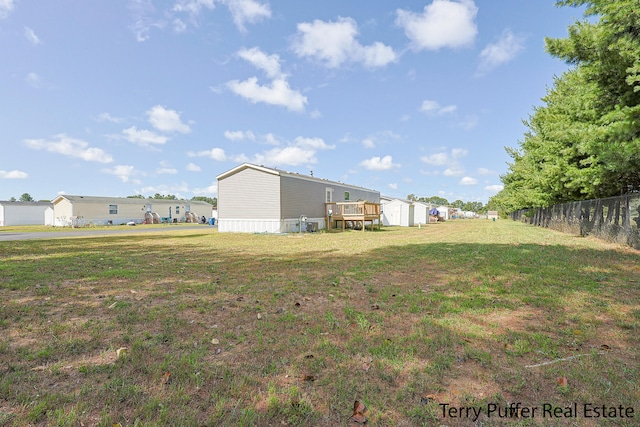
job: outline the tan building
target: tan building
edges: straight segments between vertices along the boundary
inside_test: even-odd
[[[180,200],[128,198],[60,195],[53,200],[54,220],[54,226],[118,225],[133,222],[137,224],[148,223],[173,222],[198,222],[203,216],[208,219],[212,214],[212,205],[202,201]]]

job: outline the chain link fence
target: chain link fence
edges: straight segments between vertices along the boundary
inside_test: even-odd
[[[640,250],[640,194],[631,194],[623,196],[572,202],[554,205],[546,208],[533,208],[516,211],[510,214],[511,219],[582,236],[592,235],[605,240],[625,244]]]

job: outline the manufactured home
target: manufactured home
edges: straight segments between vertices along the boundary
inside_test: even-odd
[[[148,223],[173,222],[199,222],[202,217],[209,218],[212,213],[212,205],[203,201],[107,197],[60,195],[53,200],[54,219],[54,225],[61,226],[118,225],[132,222],[137,224]]]
[[[218,176],[218,231],[223,232],[249,232],[284,233],[327,228],[339,220],[342,226],[356,218],[373,223],[379,220],[380,193],[377,191],[333,181],[252,164],[244,163]]]
[[[0,226],[36,225],[53,225],[53,205],[49,202],[30,202],[8,201],[0,201]]]

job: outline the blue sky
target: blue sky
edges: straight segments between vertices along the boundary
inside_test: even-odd
[[[568,66],[544,53],[544,37],[566,37],[568,25],[583,17],[580,9],[557,8],[553,0],[460,0],[394,1],[176,0],[70,1],[0,0],[0,199],[19,198],[25,191],[37,199],[53,199],[59,194],[114,196],[172,194],[182,197],[217,196],[216,176],[245,161],[365,187],[396,197],[437,195],[453,200],[485,202],[502,187],[499,176],[506,172],[509,159],[503,147],[516,147],[527,129],[523,124],[558,75]]]

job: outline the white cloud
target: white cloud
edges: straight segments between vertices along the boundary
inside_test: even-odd
[[[213,182],[209,186],[202,188],[194,188],[191,192],[196,196],[206,196],[208,197],[215,196],[218,192],[217,182]]]
[[[358,32],[357,23],[351,18],[339,17],[336,22],[327,22],[315,19],[312,23],[304,22],[297,25],[298,31],[293,40],[292,49],[299,57],[309,57],[319,61],[329,68],[337,68],[347,62],[361,63],[368,68],[382,67],[397,60],[397,56],[392,48],[378,41],[366,46],[361,45],[356,39]]]
[[[228,131],[228,130],[224,132],[225,139],[226,138],[231,141],[239,141],[247,139],[247,140],[254,141],[255,139],[255,135],[250,131]]]
[[[186,169],[191,172],[199,172],[201,171],[201,167],[193,163],[190,163],[186,165]]]
[[[324,150],[335,149],[335,145],[327,145],[322,138],[314,138],[296,137],[294,141],[295,146],[303,148],[307,148],[317,150]]]
[[[360,163],[360,165],[369,170],[380,171],[389,170],[395,167],[400,167],[400,164],[393,164],[392,156],[388,155],[381,158],[377,156],[370,159],[365,160]]]
[[[94,120],[98,121],[99,122],[105,122],[120,123],[124,121],[124,119],[117,117],[115,117],[108,113],[100,113]]]
[[[157,174],[176,174],[178,173],[177,169],[173,168],[163,167],[162,168],[158,168],[156,171]]]
[[[376,144],[374,139],[370,137],[369,137],[362,140],[362,145],[366,148],[375,148]]]
[[[452,164],[452,165],[443,171],[443,175],[446,176],[460,176],[464,174],[464,170],[461,166],[456,164]]]
[[[25,29],[24,34],[28,41],[34,45],[34,46],[37,45],[42,44],[41,40],[39,38],[31,28],[27,27],[25,27]]]
[[[25,172],[17,170],[8,171],[0,170],[0,179],[24,179],[28,178],[28,174]]]
[[[173,28],[174,32],[179,33],[186,31],[187,27],[187,26],[184,21],[178,18],[175,18],[173,22]]]
[[[430,50],[436,50],[447,47],[452,48],[466,47],[472,44],[477,34],[477,29],[475,18],[478,10],[473,0],[452,1],[448,0],[435,0],[425,7],[422,13],[416,13],[400,9],[396,10],[396,24],[404,29],[405,35],[410,39],[412,48],[417,51],[425,49]]]
[[[214,0],[178,0],[173,7],[173,11],[181,12],[185,12],[191,14],[199,14],[202,9],[204,8],[212,10],[215,8]]]
[[[477,183],[477,179],[467,176],[466,176],[462,178],[459,183],[461,185],[476,185]]]
[[[516,36],[509,30],[505,30],[498,41],[487,45],[480,53],[480,63],[478,67],[478,74],[482,75],[492,70],[497,67],[510,61],[516,57],[518,53],[524,49],[524,39]]]
[[[468,150],[463,148],[455,148],[451,150],[451,154],[454,159],[457,159],[465,156],[468,154]]]
[[[455,112],[458,106],[454,105],[441,106],[437,101],[431,100],[424,100],[420,108],[420,111],[426,114],[431,115],[442,115]]]
[[[150,122],[153,127],[163,132],[177,132],[185,134],[191,132],[191,130],[189,126],[181,121],[179,113],[174,110],[168,109],[160,105],[156,105],[146,112]]]
[[[26,81],[28,85],[34,88],[43,88],[45,85],[42,79],[37,73],[32,72],[27,74]]]
[[[144,42],[150,38],[150,33],[152,29],[161,29],[165,27],[166,23],[163,18],[155,18],[154,15],[158,13],[151,0],[129,0],[128,7],[132,13],[134,22],[130,27],[134,34],[138,42]]]
[[[449,157],[446,152],[440,152],[442,153],[437,153],[421,157],[421,161],[427,164],[435,166],[441,166],[446,165],[449,161]]]
[[[484,189],[496,193],[504,189],[504,186],[499,184],[497,185],[489,185],[484,187]]]
[[[13,9],[14,7],[14,1],[12,0],[0,0],[0,19],[6,18]]]
[[[111,168],[103,169],[103,172],[117,176],[120,180],[124,183],[130,182],[136,184],[140,183],[140,181],[132,178],[134,176],[135,176],[141,173],[132,166],[130,165],[118,165]]]
[[[269,5],[258,2],[254,0],[222,0],[228,7],[236,26],[240,31],[244,32],[246,31],[245,24],[247,23],[254,24],[258,22],[271,17],[271,11]]]
[[[387,185],[389,186],[388,187],[393,190],[396,190],[398,187],[397,183],[391,183]]]
[[[276,147],[263,153],[254,155],[256,163],[265,165],[278,166],[284,165],[297,166],[307,164],[317,163],[317,158],[315,157],[316,151],[309,148],[294,146],[283,147],[285,148]]]
[[[103,150],[99,148],[92,147],[85,141],[69,137],[65,134],[59,134],[54,136],[54,140],[34,139],[28,139],[24,140],[25,145],[30,148],[39,150],[42,149],[47,151],[78,158],[87,161],[103,163],[111,163],[113,160],[112,156],[108,154]]]
[[[282,106],[292,111],[303,112],[307,103],[307,98],[297,91],[291,89],[287,81],[283,79],[276,79],[272,81],[270,85],[258,85],[256,76],[243,81],[234,80],[227,83],[227,87],[240,96],[255,104],[261,102],[273,105]]]
[[[464,173],[464,169],[460,164],[458,160],[468,154],[468,150],[461,148],[455,148],[448,152],[444,151],[424,156],[420,158],[423,163],[436,167],[439,166],[446,166],[446,169],[441,173],[445,176],[462,176]],[[438,174],[434,171],[430,171],[426,172],[422,171],[423,174],[431,175]]]
[[[139,146],[147,148],[151,148],[155,145],[162,145],[166,143],[169,138],[165,136],[157,134],[151,131],[147,130],[139,130],[134,126],[129,128],[122,131],[126,140]]]
[[[478,174],[485,176],[488,175],[492,175],[496,174],[496,172],[487,168],[478,168],[477,170]]]
[[[270,78],[283,78],[286,76],[281,72],[280,65],[280,57],[276,54],[268,55],[256,47],[249,49],[243,49],[237,52],[239,57],[249,62],[257,68],[262,70]]]
[[[204,150],[196,152],[191,152],[187,153],[189,157],[207,157],[219,161],[226,161],[227,157],[224,150],[220,148],[214,148],[210,150]]]

